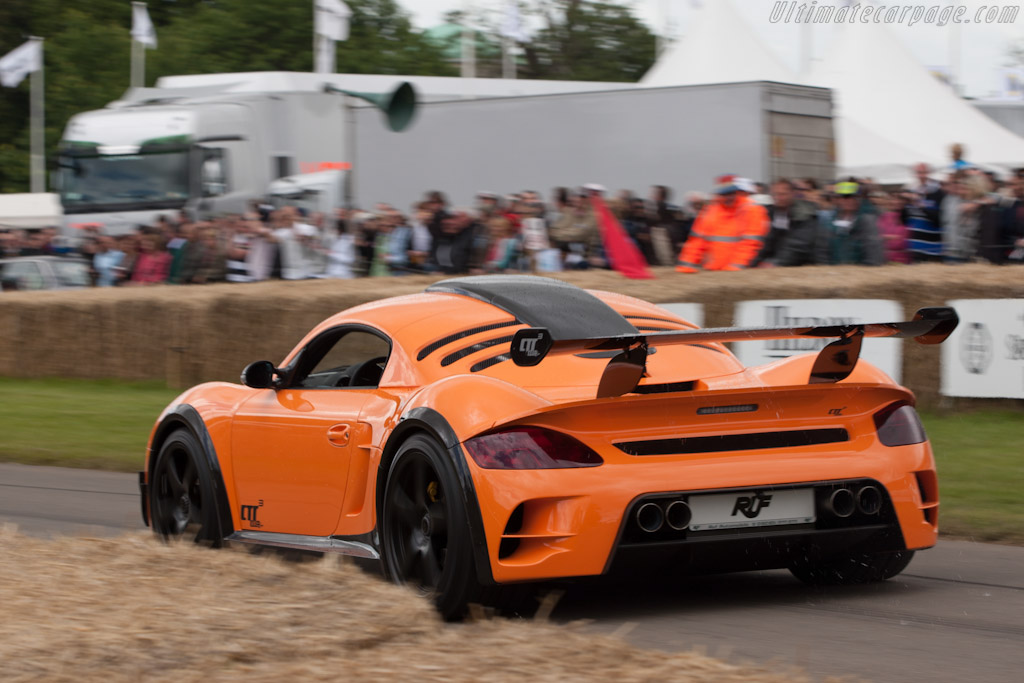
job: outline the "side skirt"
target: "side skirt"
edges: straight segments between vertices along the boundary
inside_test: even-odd
[[[326,553],[335,553],[372,560],[380,560],[380,555],[376,549],[365,543],[331,537],[311,536],[269,532],[264,532],[243,530],[232,533],[224,540],[273,547],[293,549]]]

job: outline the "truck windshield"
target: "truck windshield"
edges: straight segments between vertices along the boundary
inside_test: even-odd
[[[79,156],[61,158],[62,202],[67,212],[102,206],[107,210],[119,208],[142,208],[150,206],[157,208],[181,206],[188,197],[188,151],[122,155]]]

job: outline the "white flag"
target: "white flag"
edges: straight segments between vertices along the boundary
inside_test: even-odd
[[[42,41],[36,40],[30,40],[7,54],[0,59],[0,85],[7,87],[17,87],[27,75],[42,68],[43,61],[42,46]]]
[[[517,42],[524,42],[529,39],[523,29],[517,0],[507,0],[504,21],[500,31],[500,35]]]
[[[340,0],[315,0],[314,4],[315,10],[315,33],[335,41],[346,41],[349,36],[349,20],[352,14],[348,6]]]
[[[334,73],[336,53],[335,42],[325,37],[321,36],[317,39],[314,54],[314,73]]]
[[[133,10],[131,35],[133,39],[149,48],[157,48],[157,38],[155,28],[149,16],[147,7],[145,3],[133,3]]]

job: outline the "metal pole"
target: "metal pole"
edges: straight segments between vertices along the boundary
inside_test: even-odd
[[[142,79],[140,75],[140,67],[139,60],[142,44],[132,38],[131,44],[130,61],[130,87],[135,88],[141,87]]]
[[[145,79],[145,45],[140,42],[132,36],[131,53],[130,86],[134,88],[139,88],[144,87]],[[132,2],[133,12],[133,32],[135,28],[135,12],[137,6],[146,7],[146,2]]]
[[[44,78],[43,62],[41,58],[39,68],[30,75],[30,188],[33,193],[46,192],[45,163],[45,143],[44,126],[45,122],[44,101]],[[31,36],[30,40],[40,42],[40,55],[43,49],[42,42],[44,38]]]
[[[511,39],[507,37],[502,37],[502,44],[503,68],[503,78],[512,79],[516,79],[516,68],[514,55],[512,53],[512,43]]]
[[[468,18],[463,20],[467,22],[462,29],[461,60],[460,76],[464,78],[475,78],[475,32],[468,25]]]
[[[354,201],[355,193],[356,141],[356,119],[355,108],[352,104],[352,98],[348,95],[343,95],[344,100],[346,131],[346,154],[349,167],[346,172],[344,190],[344,203],[347,210],[352,211],[355,207]]]

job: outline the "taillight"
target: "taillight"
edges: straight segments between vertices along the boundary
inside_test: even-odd
[[[874,419],[879,440],[886,446],[898,446],[921,443],[927,440],[924,428],[915,409],[907,403],[894,403],[875,414]]]
[[[476,463],[481,467],[489,469],[543,469],[589,467],[604,463],[599,455],[577,440],[563,433],[537,427],[518,427],[508,430],[487,434],[470,439],[465,442],[466,448]]]

